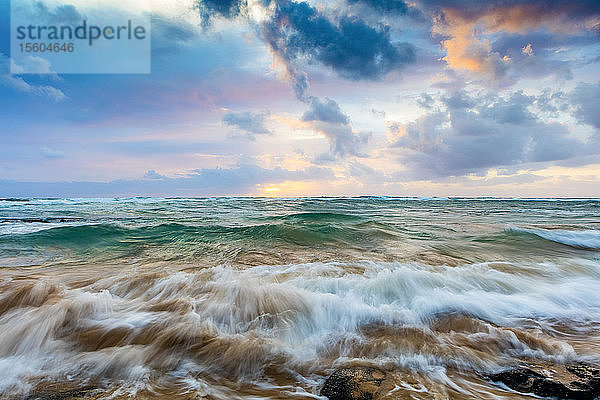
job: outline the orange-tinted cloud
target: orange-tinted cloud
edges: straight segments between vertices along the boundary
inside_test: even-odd
[[[434,32],[451,37],[441,42],[442,47],[446,52],[446,56],[442,58],[450,68],[457,70],[464,70],[483,74],[491,78],[495,78],[503,74],[510,59],[492,51],[492,46],[488,39],[478,39],[475,33],[475,23],[458,19],[446,19],[444,24],[436,24],[434,27]]]
[[[449,38],[440,42],[447,55],[443,59],[450,68],[480,74],[494,80],[501,78],[511,63],[510,56],[493,51],[490,41],[483,36],[501,32],[522,34],[538,29],[545,29],[549,31],[565,34],[573,34],[586,30],[598,29],[600,25],[600,18],[597,12],[592,11],[587,14],[576,5],[564,2],[544,3],[546,2],[531,2],[518,4],[505,4],[482,7],[474,11],[454,6],[447,7],[443,5],[439,14],[434,20],[433,32]]]

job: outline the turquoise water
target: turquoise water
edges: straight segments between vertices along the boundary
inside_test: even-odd
[[[512,398],[513,394],[486,381],[480,375],[525,361],[544,362],[600,361],[600,200],[435,199],[366,197],[281,199],[251,198],[175,199],[0,199],[0,325],[0,394],[38,394],[41,382],[53,382],[68,387],[91,385],[115,397],[130,395],[178,398],[314,398],[327,375],[336,367],[357,362],[388,368],[414,384],[413,398]]]
[[[444,259],[451,263],[488,261],[492,259],[514,260],[577,256],[586,258],[595,256],[585,251],[600,248],[600,201],[584,201],[413,200],[386,198],[272,200],[268,199],[143,199],[86,200],[43,200],[0,202],[0,256],[15,258],[13,266],[76,261],[118,260],[141,257],[140,261],[164,261],[207,262],[211,265],[235,262],[237,256],[245,252],[258,250],[275,254],[279,248],[293,258],[297,253],[334,251],[345,257],[376,260],[423,261],[423,252]],[[18,264],[20,255],[28,262]]]

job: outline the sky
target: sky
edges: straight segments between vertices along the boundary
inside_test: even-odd
[[[127,3],[134,12],[151,16],[151,74],[59,74],[47,62],[48,74],[10,74],[10,3],[0,0],[0,197],[227,196],[272,196],[281,197],[378,195],[405,196],[599,197],[600,193],[600,1],[533,0],[419,0],[221,0],[133,0]],[[53,15],[64,9],[53,3],[36,2]],[[74,14],[86,1],[72,0],[69,5]],[[92,3],[100,10],[109,2],[99,0]],[[31,56],[31,63],[44,62],[43,57]]]

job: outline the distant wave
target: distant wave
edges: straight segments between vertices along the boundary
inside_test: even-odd
[[[375,243],[381,239],[393,237],[396,233],[392,227],[350,216],[335,214],[306,213],[283,217],[274,223],[264,223],[242,226],[206,225],[193,225],[174,223],[138,226],[126,226],[118,224],[94,223],[34,223],[0,224],[0,242],[15,241],[32,245],[89,245],[110,242],[118,246],[125,246],[132,241],[159,244],[176,241],[180,243],[228,243],[233,240],[249,240],[261,242],[271,242],[276,241],[289,243],[301,246],[318,246],[327,243],[362,244]]]
[[[20,223],[18,222],[25,223],[57,223],[76,222],[82,220],[82,218],[76,218],[54,217],[47,217],[45,218],[10,218],[0,219],[0,223]]]
[[[508,226],[505,231],[511,233],[527,234],[534,235],[547,240],[577,248],[586,249],[600,249],[600,230],[574,230],[552,229],[530,228],[523,228],[512,226]]]
[[[21,235],[34,233],[55,228],[72,226],[84,220],[82,218],[62,217],[45,217],[43,218],[0,218],[0,235]]]
[[[51,230],[76,226],[77,221],[63,220],[65,221],[45,221],[41,220],[39,221],[26,221],[12,222],[0,221],[0,237],[16,235],[14,240],[17,236],[33,234],[44,231],[51,231]]]
[[[9,202],[27,202],[31,200],[27,198],[26,198],[1,198],[0,201]]]
[[[185,202],[193,201],[206,202],[222,202],[255,201],[273,202],[284,201],[335,201],[339,200],[360,201],[407,201],[414,202],[449,201],[468,201],[479,202],[483,201],[500,202],[600,202],[600,198],[533,198],[489,197],[421,197],[415,196],[411,197],[395,196],[359,196],[337,197],[282,197],[278,198],[256,197],[170,197],[163,198],[157,197],[134,197],[112,198],[0,198],[0,203],[22,203],[27,202],[33,204],[65,204],[69,205],[99,203],[130,203]]]
[[[362,219],[361,217],[356,215],[339,213],[327,212],[304,212],[300,213],[289,214],[284,216],[278,217],[268,217],[268,219],[288,221],[301,222],[331,222],[338,221],[342,222],[347,221],[349,222],[354,221],[358,221]]]

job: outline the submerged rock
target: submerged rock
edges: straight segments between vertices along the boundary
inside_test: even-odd
[[[321,396],[325,396],[330,400],[370,400],[375,399],[382,383],[386,376],[385,372],[373,367],[349,367],[336,370],[326,381],[320,393]]]
[[[57,382],[53,383],[43,382],[27,396],[18,398],[22,400],[66,400],[87,399],[91,399],[102,393],[102,390],[95,386],[72,386],[72,383],[65,383]]]
[[[499,382],[516,391],[523,393],[531,393],[543,397],[548,397],[560,399],[579,400],[590,400],[594,399],[600,395],[600,369],[588,365],[580,364],[566,366],[561,368],[556,366],[552,368],[547,367],[538,371],[534,370],[534,367],[519,367],[488,376],[492,381]]]

